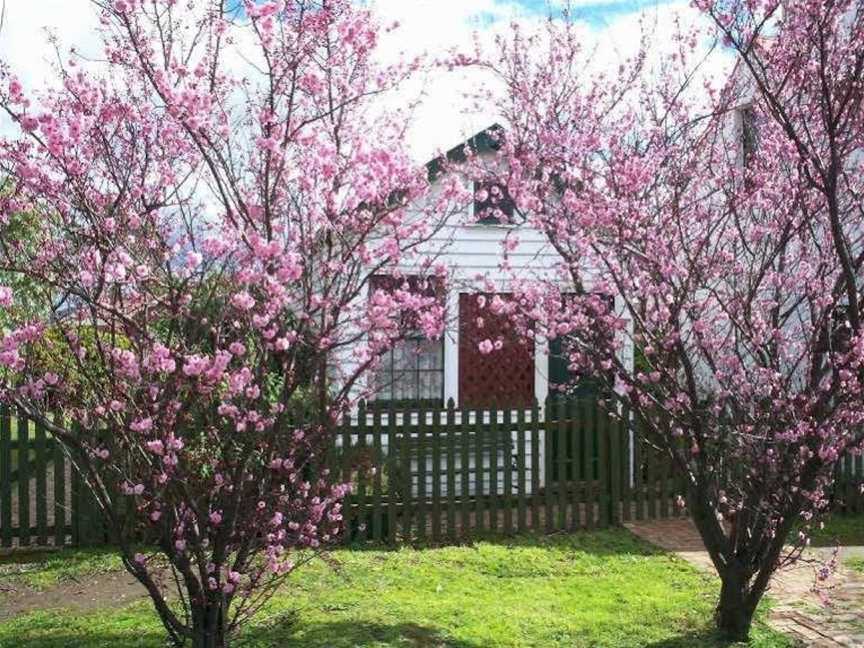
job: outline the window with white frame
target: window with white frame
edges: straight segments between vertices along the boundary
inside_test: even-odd
[[[407,323],[408,333],[384,353],[374,374],[374,399],[378,402],[403,403],[420,403],[441,406],[444,400],[444,338],[428,339],[418,329],[413,333],[411,324]],[[432,295],[440,295],[440,284],[433,279],[413,276],[398,279],[382,275],[373,277],[370,283],[370,290],[394,290],[407,284],[409,290]]]

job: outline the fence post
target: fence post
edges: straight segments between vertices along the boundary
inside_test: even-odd
[[[413,480],[411,472],[411,462],[409,442],[411,438],[412,416],[409,410],[402,413],[403,424],[400,442],[400,459],[401,467],[400,472],[402,509],[401,516],[401,530],[404,541],[410,540],[411,536],[413,509]]]
[[[550,395],[545,401],[544,412],[544,424],[543,428],[544,438],[544,460],[545,472],[544,497],[546,529],[547,533],[551,533],[554,529],[554,512],[553,491],[552,484],[554,480],[553,465],[554,467],[553,446],[553,432],[554,418],[551,411],[554,401]]]
[[[53,476],[54,502],[54,547],[61,547],[65,545],[66,539],[66,513],[67,509],[66,502],[66,455],[62,445],[58,439],[53,438],[53,466],[54,472]],[[62,427],[59,413],[54,417]]]
[[[446,430],[447,448],[446,452],[447,478],[447,510],[446,514],[447,522],[447,537],[454,540],[456,536],[455,523],[455,490],[456,486],[455,473],[456,469],[455,426],[455,415],[452,398],[447,404],[446,417]]]
[[[622,517],[624,522],[632,520],[632,508],[634,477],[633,447],[629,409],[625,404],[621,409],[621,419],[618,425],[619,433],[622,440],[622,462],[623,466],[622,475]]]
[[[19,410],[18,417],[17,443],[18,451],[18,476],[19,546],[28,546],[30,542],[30,463],[29,458],[30,444],[29,440],[30,432],[30,420]]]
[[[428,424],[427,423],[426,411],[421,401],[418,405],[418,430],[417,434],[418,478],[418,502],[417,519],[418,523],[417,534],[418,541],[422,542],[426,540],[427,518],[428,513],[427,506],[427,487],[426,436]]]
[[[503,497],[504,513],[503,517],[504,533],[508,534],[512,533],[513,527],[513,521],[512,516],[513,512],[512,455],[513,440],[512,427],[512,416],[510,406],[504,405],[502,417],[503,421],[503,429],[501,430],[500,439],[503,446],[502,450],[503,486]]]
[[[478,531],[482,532],[484,528],[485,505],[484,492],[484,462],[483,451],[484,421],[485,411],[479,407],[475,413],[474,435],[475,473],[475,519],[474,528]]]
[[[353,531],[353,525],[355,517],[354,508],[354,492],[355,488],[353,482],[351,460],[351,432],[352,425],[350,412],[346,412],[343,416],[341,425],[342,449],[340,460],[341,468],[340,472],[342,483],[348,485],[349,489],[345,496],[343,505],[345,529],[348,535],[348,540],[352,539]]]
[[[672,466],[672,455],[669,451],[664,451],[661,456],[660,471],[659,479],[660,483],[659,492],[659,516],[663,519],[669,518],[669,502],[670,496],[669,481],[671,476]],[[663,429],[671,424],[665,413],[661,415],[661,420],[660,424]]]
[[[586,528],[593,529],[597,525],[597,518],[595,514],[597,491],[595,485],[597,478],[598,456],[596,421],[596,402],[591,402],[584,408],[585,416],[580,425],[582,444],[584,451],[583,459],[585,492],[584,500],[586,515]]]
[[[605,410],[605,422],[606,432],[609,439],[610,475],[610,480],[609,512],[608,516],[611,524],[619,524],[621,520],[620,510],[623,505],[621,484],[622,480],[622,442],[619,423],[612,415],[610,411]]]
[[[460,506],[461,510],[460,521],[460,537],[467,537],[470,527],[470,457],[470,410],[463,408],[460,412],[460,465],[461,471]],[[448,402],[448,410],[453,411],[454,401],[451,397]]]
[[[855,491],[855,512],[860,513],[864,512],[864,493],[862,493],[862,485],[864,485],[864,457],[860,454],[854,457],[854,468],[856,488]]]
[[[440,531],[441,527],[441,446],[443,438],[443,431],[441,427],[442,408],[436,407],[431,411],[432,419],[432,424],[430,436],[432,441],[432,513],[431,517],[432,535],[433,542],[440,542],[441,535]]]
[[[357,540],[367,540],[370,529],[367,496],[367,466],[371,463],[366,444],[367,419],[366,400],[361,400],[358,406],[358,416],[356,429],[357,439],[356,449],[357,457],[357,465],[356,474],[357,492],[355,500],[357,515]]]
[[[0,541],[3,547],[10,547],[12,543],[12,526],[11,503],[12,484],[11,477],[11,417],[9,409],[5,406],[0,405]]]
[[[569,407],[574,418],[571,429],[571,469],[573,480],[573,492],[572,496],[574,508],[572,528],[587,527],[589,523],[589,519],[593,519],[593,506],[590,500],[590,487],[593,477],[590,467],[590,458],[586,458],[587,448],[586,443],[587,435],[591,433],[590,428],[591,419],[589,409],[592,401],[581,399]]]
[[[394,545],[397,540],[397,501],[399,490],[399,471],[397,461],[398,456],[397,452],[396,415],[392,400],[388,403],[387,422],[387,430],[388,436],[387,453],[388,479],[387,483],[388,489],[388,520],[387,531],[389,542]]]
[[[657,453],[654,447],[646,443],[645,447],[647,492],[648,516],[649,519],[657,519],[658,515],[657,506],[658,493],[657,486],[657,472],[656,468]]]
[[[488,428],[490,440],[489,447],[490,468],[489,487],[489,513],[490,529],[493,533],[497,532],[499,524],[499,514],[500,504],[498,459],[500,443],[500,428],[498,415],[499,411],[497,402],[490,407]]]
[[[563,530],[567,528],[567,507],[569,486],[567,482],[567,423],[566,418],[570,413],[571,400],[563,403],[557,397],[553,402],[553,408],[557,445],[557,478],[556,485],[558,498],[557,521],[557,530]]]
[[[525,408],[521,406],[517,411],[517,437],[516,441],[517,451],[517,495],[518,499],[517,522],[517,528],[519,532],[523,532],[527,529],[526,514],[526,497],[527,487],[526,464],[526,431]]]
[[[37,543],[42,546],[47,545],[47,495],[46,480],[47,466],[46,457],[47,453],[46,432],[42,423],[36,421],[35,434],[35,485],[36,522],[37,532]]]
[[[610,441],[610,431],[606,414],[599,406],[595,399],[594,404],[597,435],[598,454],[597,467],[599,522],[601,527],[608,527],[610,523],[611,504],[609,487],[611,462]]]
[[[540,530],[540,517],[539,513],[540,507],[540,440],[539,407],[538,401],[535,399],[532,404],[531,411],[531,482],[532,486],[531,499],[531,526],[536,530]]]
[[[372,536],[375,541],[379,541],[383,538],[382,523],[382,482],[383,460],[381,418],[381,407],[376,404],[373,410],[373,421],[371,433],[372,433],[374,458],[373,473],[373,503]]]

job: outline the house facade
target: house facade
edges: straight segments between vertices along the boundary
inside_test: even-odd
[[[454,400],[458,409],[491,406],[527,407],[536,400],[542,404],[548,396],[574,380],[561,353],[561,341],[549,342],[539,336],[532,341],[518,335],[506,315],[497,315],[488,305],[495,299],[507,300],[511,295],[509,288],[512,281],[557,277],[561,258],[542,232],[524,223],[507,222],[514,209],[502,189],[474,183],[475,199],[450,216],[418,250],[418,257],[431,258],[446,265],[448,272],[446,295],[447,326],[445,334],[440,340],[409,339],[399,342],[385,357],[368,385],[376,401],[422,402],[432,406]],[[482,161],[494,162],[496,125],[479,133],[446,153],[447,160],[457,163],[464,160],[467,146]],[[444,173],[436,160],[428,165],[432,182],[432,200],[440,190]],[[484,353],[480,347],[484,340],[500,343],[493,353]],[[410,265],[399,266],[399,272],[410,279],[413,270]],[[632,362],[632,353],[628,346],[625,361]],[[490,284],[495,286],[496,293],[488,292]],[[580,389],[591,391],[587,385]]]

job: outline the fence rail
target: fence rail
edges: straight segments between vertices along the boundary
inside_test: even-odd
[[[528,408],[457,409],[451,401],[446,408],[403,408],[360,405],[354,416],[344,419],[334,444],[332,468],[339,479],[353,486],[345,505],[349,539],[395,542],[414,540],[451,541],[480,534],[590,529],[633,520],[664,518],[683,515],[676,498],[684,492],[681,478],[667,457],[639,438],[625,417],[612,417],[595,402],[553,400]],[[92,544],[106,540],[95,504],[61,447],[42,426],[0,408],[0,546]],[[848,512],[864,512],[862,457],[847,457],[840,463],[834,495],[836,508]]]

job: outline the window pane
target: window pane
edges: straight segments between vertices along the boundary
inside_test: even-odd
[[[443,339],[435,340],[409,339],[398,342],[383,358],[374,378],[377,400],[435,400],[440,402],[443,397]]]
[[[394,384],[393,386],[394,398],[398,400],[412,400],[417,398],[417,373],[414,371],[402,371],[398,372],[394,372]]]
[[[425,340],[420,343],[418,350],[420,354],[418,365],[420,370],[435,370],[443,368],[443,340]]]
[[[391,389],[393,377],[392,368],[393,359],[391,350],[384,354],[381,358],[380,363],[374,375],[374,386],[375,394],[377,399],[388,399],[392,398],[392,389]]]
[[[419,398],[429,400],[435,399],[437,400],[442,398],[443,377],[443,373],[435,371],[430,372],[420,372],[420,391]]]
[[[402,371],[416,368],[416,355],[414,342],[408,340],[398,342],[393,350],[394,360],[393,366],[395,371]]]

